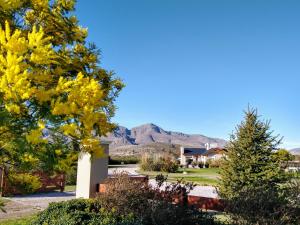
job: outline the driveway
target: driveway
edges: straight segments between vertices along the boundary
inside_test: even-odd
[[[18,196],[7,198],[3,198],[7,201],[6,203],[5,210],[6,208],[6,213],[0,211],[0,221],[3,220],[7,219],[18,218],[35,214],[39,212],[48,207],[49,203],[54,202],[58,202],[63,201],[70,200],[75,198],[75,192],[53,192],[49,193],[44,193],[22,196]]]

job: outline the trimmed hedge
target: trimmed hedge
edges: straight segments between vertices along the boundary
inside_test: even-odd
[[[134,156],[112,156],[110,157],[109,158],[109,165],[113,165],[130,164],[136,164],[140,162],[138,161],[140,161],[138,157]]]

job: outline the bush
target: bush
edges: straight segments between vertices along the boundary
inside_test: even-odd
[[[146,182],[138,180],[132,180],[127,173],[123,172],[119,174],[114,172],[113,178],[105,180],[105,192],[98,195],[97,200],[102,207],[110,211],[114,209],[119,216],[123,215],[134,214],[138,218],[142,218],[144,214],[145,210],[148,206],[148,201],[154,194]]]
[[[38,176],[33,175],[29,173],[10,173],[8,177],[9,186],[14,189],[23,194],[28,194],[36,192],[37,190],[41,188],[42,184]]]
[[[222,160],[220,159],[209,159],[207,162],[208,167],[211,168],[219,168],[221,166]]]
[[[296,181],[292,181],[284,186],[278,187],[274,186],[272,187],[264,187],[246,188],[236,196],[228,202],[226,210],[230,215],[233,221],[232,223],[235,225],[270,225],[268,224],[277,225],[296,225],[300,224],[300,183]]]
[[[194,161],[193,161],[191,165],[192,165],[193,169],[194,168],[199,165],[198,164],[198,163]]]
[[[102,207],[109,211],[115,210],[115,212],[118,216],[127,215],[133,215],[136,221],[140,221],[140,224],[147,225],[201,225],[211,225],[216,224],[211,216],[188,206],[187,201],[187,195],[194,186],[192,183],[184,183],[181,181],[171,184],[166,183],[167,178],[162,175],[156,177],[157,186],[151,187],[145,182],[132,180],[126,173],[114,174],[115,179],[107,180],[106,183],[106,192],[98,195],[97,200]]]
[[[1,198],[0,196],[0,211],[5,212],[4,206],[5,206],[4,202]]]
[[[112,165],[131,164],[135,164],[139,163],[139,158],[135,156],[112,156],[110,157],[109,158],[109,164]]]
[[[150,155],[143,155],[141,161],[140,168],[145,171],[156,171],[161,172],[174,173],[178,171],[179,166],[176,160],[172,156],[165,154],[163,155],[154,155],[156,156]]]
[[[65,175],[66,175],[66,185],[76,185],[77,177],[77,166],[76,166],[72,168],[68,171],[67,171]]]
[[[58,203],[50,203],[49,207],[38,215],[36,219],[33,220],[32,225],[39,225],[43,224],[54,225],[107,225],[138,225],[137,221],[135,221],[131,215],[122,216],[120,217],[115,214],[113,209],[111,212],[109,212],[103,208],[102,208],[93,200],[77,199]]]

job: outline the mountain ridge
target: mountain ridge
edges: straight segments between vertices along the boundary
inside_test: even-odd
[[[300,155],[300,148],[293,148],[295,149],[291,149],[289,150],[291,154],[298,155]]]
[[[113,151],[117,151],[119,152],[123,149],[142,149],[141,146],[156,146],[154,144],[163,144],[171,146],[177,146],[201,147],[205,147],[205,143],[210,143],[211,147],[224,147],[226,143],[226,140],[219,138],[214,138],[210,137],[200,134],[186,134],[182,132],[174,131],[167,131],[159,126],[152,123],[148,123],[129,129],[123,126],[118,126],[113,132],[108,134],[103,140],[111,141],[110,148]],[[139,146],[138,148],[135,146]]]

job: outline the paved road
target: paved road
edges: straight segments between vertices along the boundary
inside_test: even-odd
[[[206,197],[215,198],[219,197],[218,196],[215,187],[211,186],[196,186],[190,193],[190,195]],[[138,175],[138,166],[136,165],[122,165],[120,166],[114,166],[113,168],[109,168],[109,174],[113,174],[115,172],[121,172],[123,171],[133,175]],[[150,183],[151,185],[155,185],[155,181],[152,179],[150,179]]]
[[[4,198],[8,201],[6,204],[5,208],[7,212],[5,213],[4,213],[0,211],[0,221],[2,220],[14,218],[18,218],[35,214],[39,212],[48,207],[49,203],[54,202],[58,202],[63,201],[70,200],[75,198],[75,193],[73,192],[54,192],[50,193],[45,193],[22,196],[19,196],[7,198]]]

